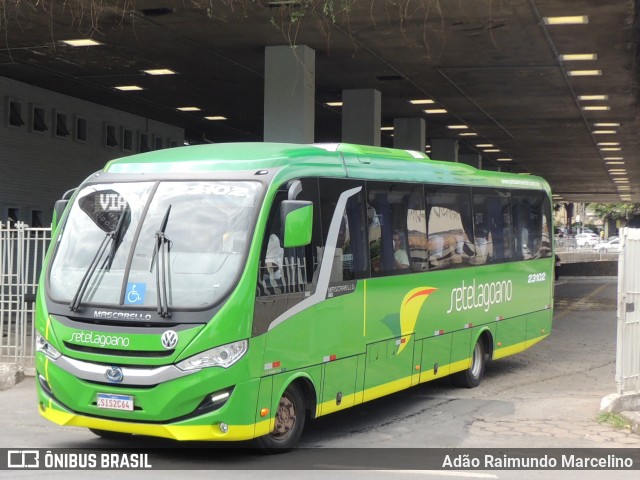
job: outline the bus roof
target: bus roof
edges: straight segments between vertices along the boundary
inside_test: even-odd
[[[294,165],[302,167],[306,163],[315,165],[314,174],[322,177],[321,165],[345,167],[348,177],[376,180],[388,180],[493,186],[497,188],[529,188],[549,190],[547,182],[540,177],[480,170],[465,164],[432,160],[422,152],[390,148],[343,143],[311,144],[270,143],[265,142],[245,142],[212,144],[172,148],[128,156],[110,161],[104,168],[104,172],[137,174],[142,173],[189,173],[271,169]]]

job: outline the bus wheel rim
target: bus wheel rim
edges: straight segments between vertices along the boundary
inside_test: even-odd
[[[274,435],[278,437],[286,436],[292,431],[296,421],[295,405],[290,397],[285,394],[280,400],[276,417]]]
[[[477,378],[480,374],[482,366],[482,353],[481,348],[479,343],[477,343],[474,349],[473,356],[473,361],[471,371],[472,377]]]

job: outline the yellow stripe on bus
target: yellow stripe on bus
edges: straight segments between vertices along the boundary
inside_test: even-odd
[[[159,437],[181,440],[209,440],[232,441],[248,440],[258,435],[269,433],[272,429],[273,421],[268,419],[255,424],[245,425],[229,425],[227,433],[222,433],[217,424],[211,425],[168,425],[146,424],[122,421],[116,421],[89,417],[70,413],[50,408],[44,409],[40,408],[40,412],[43,417],[59,425],[73,426]]]
[[[523,351],[529,348],[542,340],[548,336],[548,334],[536,338],[527,340],[519,343],[501,348],[494,349],[493,358],[495,360],[500,359]]]

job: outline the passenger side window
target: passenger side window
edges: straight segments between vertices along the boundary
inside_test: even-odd
[[[364,278],[369,275],[369,263],[367,258],[364,204],[364,182],[333,179],[320,179],[320,200],[322,239],[322,243],[325,247],[320,249],[320,256],[324,256],[327,247],[335,245],[334,255],[330,281],[332,283]],[[342,193],[355,188],[360,188],[359,192],[349,197],[345,205],[341,209],[339,204]],[[341,217],[338,232],[331,232],[331,225],[335,214]],[[335,240],[329,237],[334,234]]]
[[[511,198],[509,190],[504,190],[485,188],[473,188],[473,209],[475,256],[472,264],[479,265],[502,262],[512,258],[512,245]]]
[[[412,268],[410,244],[409,215],[409,207],[411,202],[411,213],[412,225],[418,233],[420,229],[424,229],[424,225],[420,225],[420,211],[422,207],[414,192],[414,188],[409,184],[402,184],[382,182],[367,182],[367,206],[369,229],[369,243],[372,271],[372,276],[405,273],[409,273]],[[419,256],[418,247],[414,239],[414,252]],[[422,196],[419,186],[418,198]]]
[[[522,260],[541,258],[547,258],[551,256],[551,243],[550,228],[551,222],[550,203],[547,196],[542,192],[512,190],[512,211],[515,236],[514,241],[515,259]]]
[[[469,188],[444,186],[429,186],[427,190],[427,203],[428,260],[430,269],[457,267],[472,264],[475,252]]]

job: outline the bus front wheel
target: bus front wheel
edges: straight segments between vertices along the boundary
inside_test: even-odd
[[[486,364],[486,357],[482,340],[478,339],[473,351],[472,359],[472,363],[469,369],[456,374],[451,378],[456,386],[467,388],[474,388],[479,385],[483,376]]]
[[[258,446],[264,450],[271,453],[277,453],[292,449],[297,444],[300,438],[304,427],[306,412],[305,410],[304,397],[301,391],[294,383],[287,387],[279,401],[277,408],[274,428],[272,432],[257,439]]]

